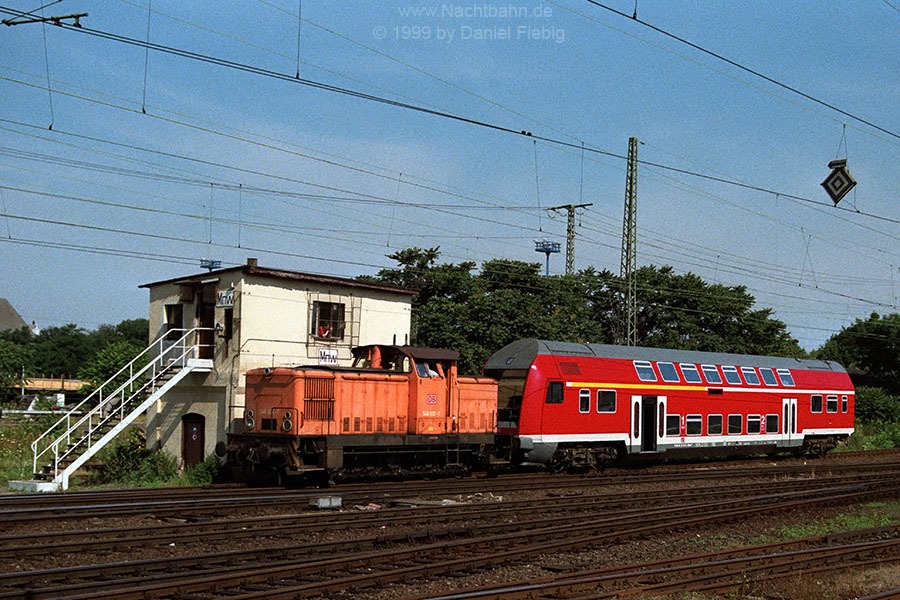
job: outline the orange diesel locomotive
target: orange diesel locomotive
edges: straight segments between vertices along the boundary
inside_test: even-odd
[[[229,463],[242,469],[247,479],[274,483],[290,476],[318,474],[335,479],[373,475],[464,471],[488,462],[496,426],[497,384],[493,379],[457,376],[458,351],[402,346],[371,345],[353,349],[354,362],[350,368],[313,366],[254,369],[246,373],[245,431],[231,435],[226,449]]]

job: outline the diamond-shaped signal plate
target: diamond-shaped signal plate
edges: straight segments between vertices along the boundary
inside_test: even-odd
[[[828,194],[836,206],[845,195],[857,184],[845,167],[836,167],[821,184]]]

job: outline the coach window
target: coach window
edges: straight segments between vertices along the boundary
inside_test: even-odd
[[[591,393],[589,389],[579,389],[579,412],[584,413],[590,412],[591,398]]]
[[[747,420],[747,434],[757,434],[761,433],[761,415],[748,415]]]
[[[722,383],[722,379],[716,366],[714,365],[701,365],[701,368],[706,379],[709,384],[713,384],[717,385]]]
[[[666,382],[680,382],[678,374],[674,364],[672,363],[660,363],[656,363],[662,378]]]
[[[546,401],[547,404],[563,404],[563,382],[549,382],[547,390]]]
[[[701,383],[702,380],[695,364],[690,364],[680,363],[679,366],[683,375],[685,382],[690,383]]]
[[[613,390],[597,390],[597,413],[616,413],[616,392]]]
[[[838,413],[838,395],[830,395],[826,397],[826,411],[829,413]]]
[[[686,434],[689,436],[697,436],[702,435],[702,415],[686,415]]]
[[[722,370],[726,380],[729,384],[736,385],[740,385],[742,381],[738,372],[737,368],[734,366],[723,366]]]
[[[821,413],[823,408],[823,397],[820,395],[811,395],[811,407],[810,409],[812,413]]]
[[[843,413],[847,413],[848,411],[848,396],[844,395],[841,398],[841,412]]]
[[[760,373],[762,377],[763,382],[768,386],[777,386],[778,384],[773,369],[769,368],[760,368]]]
[[[779,415],[775,414],[770,414],[766,416],[765,425],[765,429],[766,433],[778,433],[779,429]]]
[[[750,367],[741,367],[741,371],[743,374],[746,381],[749,385],[760,385],[760,381],[755,369],[756,368]]]
[[[732,435],[737,434],[741,434],[743,430],[742,427],[742,415],[728,415],[728,434]]]
[[[679,415],[668,414],[666,417],[666,436],[672,437],[676,437],[680,436],[680,424],[681,420]]]
[[[649,381],[656,382],[657,378],[651,363],[647,361],[634,361],[634,366],[640,380],[643,381]]]
[[[784,386],[792,387],[796,385],[795,384],[793,377],[788,369],[778,369],[777,373],[781,381]]]
[[[721,435],[723,432],[723,419],[722,415],[708,415],[707,422],[707,435]]]

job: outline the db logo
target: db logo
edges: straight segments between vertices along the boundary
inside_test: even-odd
[[[426,400],[427,404],[432,405],[437,404],[437,396],[434,394],[428,394]]]

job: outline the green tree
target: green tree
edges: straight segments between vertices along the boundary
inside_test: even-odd
[[[834,335],[814,354],[816,358],[838,361],[843,367],[862,370],[872,375],[880,385],[895,394],[900,393],[900,313],[883,316],[873,312],[867,320],[857,319],[852,326],[843,328],[840,332]]]
[[[17,344],[5,339],[0,339],[0,400],[7,401],[14,395],[16,387],[21,387],[23,383],[23,370],[26,375],[33,371],[32,362],[32,354],[29,347]]]
[[[99,350],[90,361],[85,364],[78,372],[79,379],[89,382],[91,388],[96,388],[111,378],[141,352],[145,348],[131,341],[119,341],[111,344]],[[128,379],[130,373],[124,373],[117,378],[115,387]]]
[[[37,374],[48,375],[60,375],[73,376],[78,372],[85,361],[90,359],[96,350],[92,344],[86,331],[74,324],[69,324],[59,327],[50,327],[42,330],[33,340],[35,367]]]

